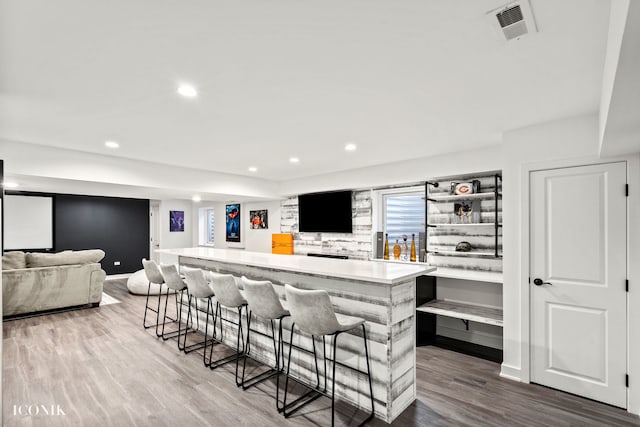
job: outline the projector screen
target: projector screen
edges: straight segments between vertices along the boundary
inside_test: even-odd
[[[37,196],[4,195],[4,250],[37,249],[53,249],[53,197]]]

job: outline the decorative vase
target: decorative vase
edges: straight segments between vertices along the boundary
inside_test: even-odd
[[[403,242],[401,248],[401,260],[406,261],[408,261],[408,245],[407,240],[408,236],[406,234],[402,236],[403,240]]]
[[[393,248],[393,253],[395,261],[400,259],[401,252],[401,248],[398,242],[398,239],[396,239],[396,242]]]
[[[412,236],[411,246],[410,257],[410,261],[412,262],[416,262],[416,252],[415,237],[415,233],[413,233]]]
[[[389,258],[389,246],[388,237],[388,233],[385,233],[385,237],[384,252],[383,259],[388,260]]]

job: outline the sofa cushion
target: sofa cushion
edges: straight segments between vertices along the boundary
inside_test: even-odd
[[[3,255],[2,260],[2,269],[5,270],[22,269],[26,268],[26,254],[21,251],[15,251],[11,252],[8,252]]]
[[[27,262],[27,266],[31,268],[36,267],[46,267],[63,265],[82,264],[96,263],[103,259],[105,255],[105,252],[99,249],[91,249],[93,250],[69,251],[65,251],[53,254],[45,253],[28,253],[26,256]]]

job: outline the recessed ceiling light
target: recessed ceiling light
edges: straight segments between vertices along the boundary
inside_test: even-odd
[[[20,185],[14,182],[4,182],[3,185],[6,188],[16,188]]]
[[[299,163],[300,161],[300,159],[296,157],[292,157],[288,160],[292,163]]]
[[[251,172],[257,172],[257,168],[252,166],[253,167],[249,167],[248,170]]]
[[[120,144],[114,141],[106,141],[105,144],[106,147],[114,149],[119,148]]]
[[[357,147],[356,144],[352,143],[349,143],[345,145],[345,150],[348,151],[355,151]]]
[[[199,202],[201,201],[201,197],[198,195],[194,195],[192,198],[193,201],[195,202]]]
[[[193,98],[197,96],[197,91],[193,86],[186,84],[181,84],[178,88],[177,92],[184,97]]]

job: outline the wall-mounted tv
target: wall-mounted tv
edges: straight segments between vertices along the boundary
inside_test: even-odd
[[[337,191],[335,192],[327,192],[298,195],[299,217],[299,232],[321,232],[352,233],[352,191]]]

